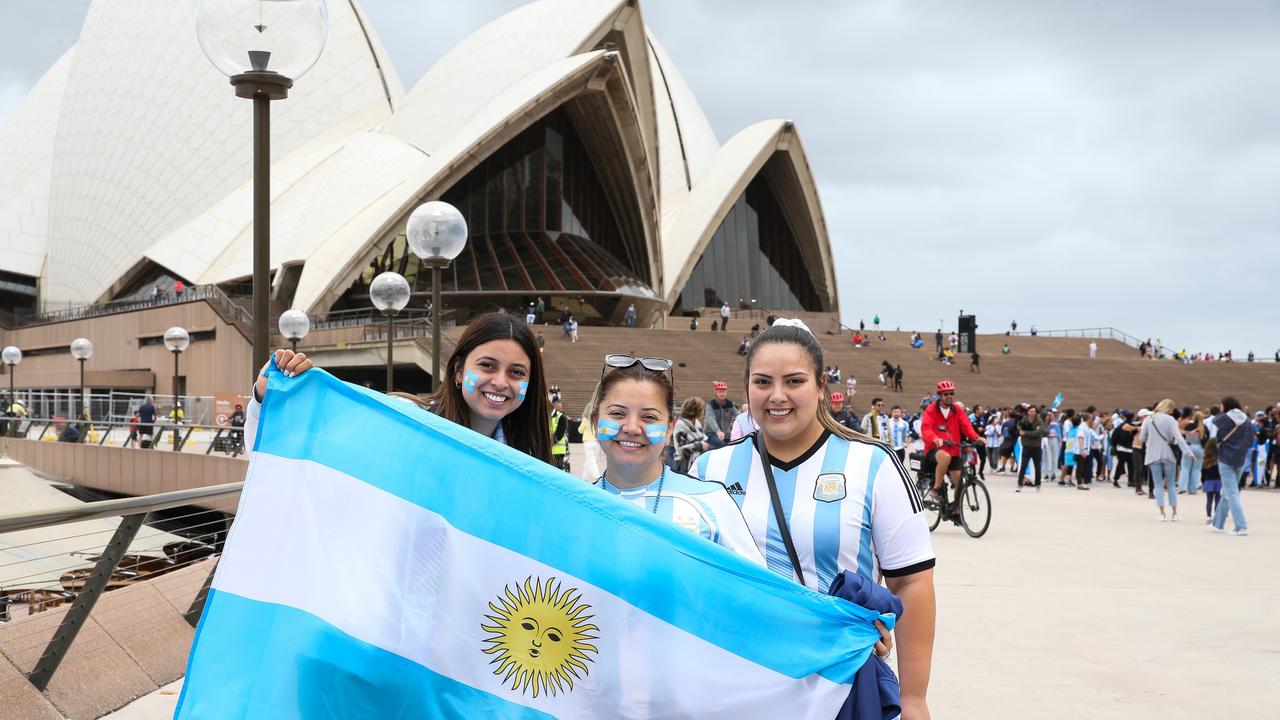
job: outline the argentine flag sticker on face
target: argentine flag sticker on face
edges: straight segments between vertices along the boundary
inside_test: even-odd
[[[645,425],[646,436],[648,437],[650,444],[659,444],[666,440],[668,428],[666,424],[653,423]]]
[[[529,385],[528,381],[520,381],[518,384],[517,400],[522,401],[526,398],[528,386]]]
[[[615,438],[618,434],[621,427],[619,422],[607,419],[600,419],[597,424],[596,435],[599,440],[610,440]]]
[[[469,369],[464,372],[464,377],[462,386],[465,391],[474,393],[476,391],[479,378],[478,374]]]

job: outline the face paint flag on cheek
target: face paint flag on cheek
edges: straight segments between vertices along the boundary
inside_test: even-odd
[[[655,423],[644,426],[650,444],[659,444],[666,440],[668,428],[667,424],[659,424]]]
[[[518,384],[518,389],[517,400],[522,401],[526,398],[527,390],[529,385],[528,381],[520,381]]]
[[[471,370],[466,370],[464,373],[464,377],[462,386],[465,391],[474,393],[476,391],[479,378],[478,374]]]
[[[620,430],[620,423],[612,420],[604,419],[600,419],[597,424],[596,433],[598,440],[611,440],[617,437]]]

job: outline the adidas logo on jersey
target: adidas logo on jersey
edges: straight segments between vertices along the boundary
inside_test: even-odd
[[[740,483],[735,483],[726,489],[729,495],[734,495],[745,496],[745,491]]]

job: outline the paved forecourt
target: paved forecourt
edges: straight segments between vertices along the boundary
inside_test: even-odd
[[[987,474],[993,501],[992,528],[976,541],[948,522],[932,534],[937,552],[938,636],[929,698],[934,717],[997,720],[1157,719],[1269,718],[1280,705],[1280,580],[1274,559],[1280,554],[1280,491],[1245,491],[1243,500],[1252,530],[1247,538],[1209,533],[1203,523],[1204,495],[1181,496],[1182,523],[1159,523],[1153,500],[1137,498],[1130,489],[1098,485],[1089,493],[1047,484],[1041,492],[1013,492],[1013,475]],[[114,720],[157,720],[173,716],[177,683],[111,715]],[[581,460],[580,446],[572,447],[574,466]]]
[[[1136,497],[1132,489],[1097,485],[1089,493],[1047,484],[1041,492],[1014,493],[1014,475],[987,473],[993,508],[992,528],[981,540],[970,539],[955,525],[940,526],[933,535],[937,554],[938,634],[929,699],[934,718],[1126,719],[1271,718],[1280,704],[1280,575],[1275,561],[1280,552],[1280,491],[1245,490],[1242,500],[1252,533],[1242,538],[1207,531],[1203,494],[1179,497],[1182,522],[1159,523],[1154,500]]]

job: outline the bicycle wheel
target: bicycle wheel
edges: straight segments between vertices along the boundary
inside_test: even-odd
[[[991,519],[991,507],[989,493],[983,482],[975,479],[966,483],[962,491],[962,496],[959,504],[962,525],[967,534],[975,539],[983,536],[989,527]]]
[[[942,517],[940,503],[937,497],[932,491],[932,481],[925,479],[918,479],[917,487],[918,493],[922,502],[930,532],[934,531],[940,524]]]

